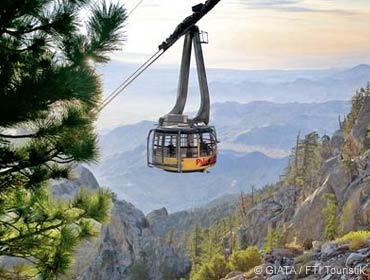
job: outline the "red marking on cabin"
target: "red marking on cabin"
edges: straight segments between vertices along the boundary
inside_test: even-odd
[[[197,159],[196,161],[196,165],[201,166],[205,166],[215,164],[217,160],[217,158],[218,157],[214,156],[208,159]]]

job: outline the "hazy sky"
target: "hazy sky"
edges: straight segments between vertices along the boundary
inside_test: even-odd
[[[349,66],[360,63],[370,63],[370,0],[223,0],[203,19],[199,23],[200,28],[208,32],[210,43],[204,47],[207,67],[246,69],[257,69],[276,68],[280,69],[303,68],[320,68]],[[122,52],[114,53],[114,58],[127,62],[140,63],[157,50],[157,46],[169,35],[183,18],[191,13],[191,6],[203,1],[199,0],[144,0],[140,7],[134,12],[128,21],[126,28],[127,41]],[[178,64],[182,45],[182,39],[160,59],[158,65]],[[129,11],[139,0],[122,0]]]

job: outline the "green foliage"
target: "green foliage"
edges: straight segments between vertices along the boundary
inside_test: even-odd
[[[342,164],[349,177],[349,181],[351,182],[357,170],[357,166],[355,161],[355,157],[359,155],[360,150],[358,142],[352,134],[349,134],[346,139],[342,150]]]
[[[194,280],[218,280],[226,276],[226,275],[230,270],[226,260],[225,259],[221,254],[217,254],[212,257],[212,258],[209,263],[205,263],[200,267],[199,271],[192,275],[191,274],[191,279]]]
[[[199,227],[198,225],[194,225],[193,229],[189,235],[184,237],[188,255],[192,263],[192,268],[191,275],[198,277],[202,277],[210,271],[210,273],[215,273],[217,260],[221,259],[214,259],[215,256],[223,255],[225,250],[228,250],[230,253],[235,251],[237,246],[236,234],[237,230],[237,226],[240,222],[234,215],[215,222],[209,229]],[[209,279],[207,278],[195,278],[198,279]],[[214,262],[212,266],[212,258]]]
[[[336,237],[337,231],[337,219],[336,217],[338,205],[337,204],[337,200],[335,194],[330,194],[328,193],[323,196],[323,199],[326,204],[326,206],[322,209],[322,213],[325,223],[325,238],[328,240],[332,240]]]
[[[257,247],[256,246],[252,246],[250,247],[249,247],[245,250],[235,251],[231,256],[229,261],[231,269],[235,271],[242,271],[246,272],[255,267],[261,264],[262,258]]]
[[[201,263],[202,255],[202,249],[201,245],[204,239],[203,234],[203,229],[201,228],[196,224],[193,226],[193,230],[192,230],[188,239],[187,249],[189,257],[191,261],[193,270],[197,270],[198,269]]]
[[[48,199],[47,193],[40,188],[38,191],[29,193],[26,191],[11,192],[20,200],[16,200],[11,196],[7,197],[3,206],[9,216],[3,216],[0,226],[0,246],[2,249],[2,254],[8,256],[17,256],[32,260],[38,273],[42,279],[55,279],[58,274],[66,272],[73,259],[73,251],[79,242],[84,238],[90,237],[96,235],[96,229],[93,225],[92,221],[97,219],[90,214],[92,213],[79,208],[75,208],[72,203],[64,202],[56,202]],[[110,195],[107,191],[102,191],[97,194],[89,192],[89,199],[82,202],[91,210],[94,209],[93,213],[98,210],[99,205],[93,202],[98,199],[103,200],[107,206],[110,202]]]
[[[304,278],[306,275],[306,268],[309,264],[312,259],[313,252],[308,252],[298,256],[295,260],[295,269],[298,273],[299,274],[298,278]]]
[[[285,248],[294,249],[292,250],[300,251],[304,251],[304,247],[300,244],[297,242],[297,238],[295,237],[294,236],[294,240],[291,242],[284,245]],[[312,240],[310,243],[312,244]]]
[[[273,249],[277,247],[279,240],[277,232],[270,226],[268,227],[268,231],[264,241],[263,248],[265,252],[269,252],[273,250]]]
[[[369,240],[365,238],[364,238],[359,237],[352,240],[349,245],[349,249],[353,251],[355,251],[368,246],[369,242]]]
[[[343,130],[346,138],[349,134],[351,134],[352,129],[358,118],[360,112],[364,103],[364,98],[366,94],[368,94],[365,89],[361,89],[357,91],[356,91],[355,95],[352,97],[351,104],[351,110],[350,112],[345,119],[343,125]]]
[[[198,226],[194,226],[193,230],[189,236],[186,239],[189,256],[192,262],[191,280],[206,280],[221,279],[232,269],[238,268],[238,269],[246,271],[257,265],[261,262],[261,256],[258,251],[257,247],[249,247],[245,250],[237,250],[236,234],[238,231],[240,222],[234,215],[217,222],[208,229],[201,228]],[[231,253],[229,260],[226,259],[227,251]]]
[[[364,104],[365,98],[366,96],[370,96],[370,89],[369,82],[366,89],[362,88],[356,92],[351,101],[351,105],[352,104],[350,113],[347,115],[343,122],[342,128],[345,140],[342,151],[342,162],[343,166],[349,177],[349,181],[351,182],[355,176],[357,172],[357,167],[355,161],[354,162],[355,157],[359,155],[363,148],[367,148],[370,142],[367,138],[365,141],[360,141],[353,136],[352,130],[357,121]]]
[[[192,269],[192,273],[190,277],[191,280],[210,280],[214,279],[214,276],[212,271],[207,262],[200,267],[200,268],[198,272],[193,272],[193,270]]]
[[[307,186],[311,187],[315,186],[317,172],[318,172],[322,161],[321,154],[321,145],[320,141],[319,136],[316,132],[313,132],[308,134],[301,140],[298,135],[296,144],[291,153],[288,166],[285,172],[285,176],[284,185],[293,185],[302,187]]]
[[[321,139],[321,149],[320,153],[321,157],[324,161],[328,159],[333,156],[333,151],[330,137],[328,135],[324,135]]]
[[[29,270],[40,279],[56,279],[59,274],[66,272],[72,261],[73,251],[81,239],[90,237],[96,234],[95,221],[103,222],[107,220],[110,201],[110,194],[104,191],[93,194],[82,190],[72,202],[56,202],[51,199],[47,190],[49,179],[69,178],[72,163],[94,161],[97,156],[95,126],[96,112],[102,93],[101,81],[94,68],[93,62],[106,62],[108,53],[117,48],[123,39],[121,29],[126,18],[125,9],[119,5],[93,4],[91,0],[68,0],[62,1],[38,0],[36,1],[2,1],[0,5],[0,185],[0,255],[24,258],[27,267],[21,274],[20,269],[5,271],[4,275],[27,274]],[[82,11],[91,13],[86,26],[86,34],[80,27],[81,21],[78,14]]]
[[[349,242],[355,239],[360,238],[370,239],[370,231],[353,231],[346,234],[341,237],[336,239],[337,242],[341,244],[348,242]]]
[[[355,213],[355,202],[351,199],[350,199],[346,201],[341,210],[341,213],[339,221],[340,222],[339,233],[343,233],[346,232],[346,224],[347,224],[349,223],[347,222],[352,220]]]
[[[110,207],[110,201],[106,200],[107,192],[101,189],[97,191],[97,192],[93,197],[88,190],[82,188],[79,192],[74,198],[72,202],[72,206],[82,210],[93,219],[102,223],[107,221],[108,217],[108,211]]]
[[[350,250],[354,251],[364,247],[369,244],[370,236],[370,231],[352,231],[339,238],[336,239],[337,242],[341,244],[345,243],[349,243]]]

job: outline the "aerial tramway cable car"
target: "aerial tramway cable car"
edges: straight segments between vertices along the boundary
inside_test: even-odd
[[[214,126],[208,126],[210,110],[210,101],[206,74],[201,44],[207,42],[199,31],[198,26],[192,25],[185,35],[176,104],[173,109],[166,115],[160,118],[157,128],[150,130],[147,142],[147,156],[148,166],[160,168],[166,171],[183,173],[188,172],[204,172],[216,164],[217,156],[217,138]],[[192,119],[183,114],[187,97],[190,66],[192,47],[193,44],[197,69],[201,100],[199,111],[196,116]]]
[[[178,25],[173,33],[159,46],[159,50],[144,63],[115,90],[105,99],[98,110],[99,113],[102,110],[111,102],[139,76],[174,44],[180,37],[185,36],[182,57],[176,103],[172,110],[167,114],[159,119],[157,127],[149,131],[147,142],[147,164],[151,167],[156,167],[166,171],[182,173],[189,172],[204,172],[216,164],[217,156],[217,138],[215,128],[208,125],[210,112],[210,101],[201,43],[208,43],[208,34],[204,32],[199,32],[199,28],[195,24],[205,15],[217,5],[220,0],[207,0],[204,4],[201,3],[192,7],[193,14],[187,17]],[[183,114],[187,98],[192,46],[193,44],[200,91],[201,101],[199,110],[195,117],[191,119],[187,116]]]

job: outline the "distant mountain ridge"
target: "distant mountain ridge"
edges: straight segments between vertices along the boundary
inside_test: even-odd
[[[251,185],[259,187],[276,181],[283,172],[287,161],[286,157],[294,143],[297,133],[303,135],[316,129],[321,135],[333,133],[338,127],[338,116],[347,113],[349,109],[349,102],[343,101],[330,101],[323,103],[292,103],[282,104],[263,101],[244,104],[234,102],[218,103],[212,104],[212,124],[216,126],[220,145],[220,153],[216,167],[212,169],[210,174],[171,174],[155,169],[151,169],[146,166],[146,142],[149,129],[154,128],[155,122],[145,121],[136,124],[118,127],[107,134],[100,135],[101,161],[92,168],[101,183],[115,191],[119,197],[136,205],[145,212],[165,206],[171,212],[187,209],[201,205],[228,193],[249,192]]]
[[[263,100],[280,103],[295,102],[324,102],[334,100],[348,100],[359,85],[366,86],[370,76],[370,65],[363,64],[342,71],[336,70],[321,72],[312,71],[310,75],[303,71],[292,72],[288,71],[275,71],[275,79],[270,78],[267,69],[260,79],[251,80],[246,77],[244,80],[238,81],[231,83],[220,80],[216,81],[210,83],[210,89],[214,100],[222,102],[232,100],[240,102],[248,102],[258,100]]]
[[[207,75],[212,102],[225,102],[232,101],[243,103],[262,100],[278,103],[287,103],[294,102],[305,103],[318,102],[322,103],[327,101],[340,100],[348,101],[358,87],[365,86],[370,78],[370,65],[362,64],[351,68],[341,69],[306,70],[245,70],[207,69]],[[178,69],[174,67],[154,67],[148,69],[138,82],[133,84],[126,90],[124,95],[119,96],[112,104],[106,108],[99,121],[100,125],[110,129],[114,126],[125,123],[147,119],[156,119],[171,109],[175,101],[178,78]],[[117,62],[113,62],[99,69],[104,78],[105,89],[104,93],[109,94],[118,86],[124,77],[129,76],[133,70],[135,65],[127,65]],[[190,112],[196,110],[199,103],[199,91],[195,71],[191,71],[188,103]],[[119,118],[120,113],[125,118]]]
[[[339,128],[338,116],[346,114],[349,110],[350,104],[348,101],[330,101],[322,103],[276,103],[265,101],[256,101],[249,103],[243,104],[235,102],[217,103],[213,104],[212,111],[212,118],[213,122],[218,128],[219,134],[222,138],[222,142],[230,142],[250,146],[255,146],[285,150],[290,150],[294,143],[297,133],[303,135],[315,130],[320,134],[330,134]]]
[[[261,153],[256,152],[244,155],[238,156],[231,152],[220,152],[218,159],[218,164],[213,168],[209,174],[200,173],[192,174],[179,174],[167,173],[158,169],[148,168],[146,165],[146,146],[139,146],[135,149],[128,152],[119,153],[103,161],[97,166],[92,167],[94,172],[103,186],[107,186],[117,193],[119,198],[129,201],[136,205],[145,212],[165,206],[171,211],[177,211],[198,206],[217,198],[227,193],[249,192],[251,185],[259,187],[277,180],[287,162],[286,158],[280,159],[276,159],[270,158]]]

